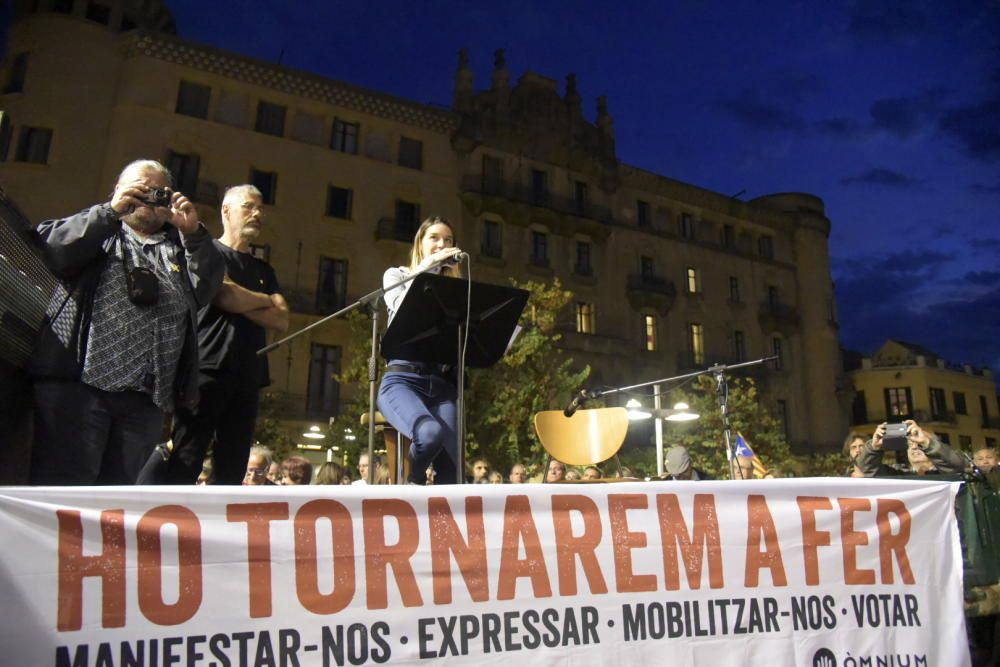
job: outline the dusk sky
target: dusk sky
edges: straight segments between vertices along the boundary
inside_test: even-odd
[[[597,95],[605,94],[614,120],[620,161],[744,200],[775,192],[805,191],[823,198],[833,227],[830,245],[840,313],[842,346],[869,354],[890,337],[921,344],[952,360],[1000,369],[1000,27],[999,1],[747,2],[526,2],[484,3],[245,0],[231,3],[202,0],[168,0],[182,37],[420,102],[450,106],[457,50],[468,47],[478,89],[488,87],[495,48],[505,48],[512,84],[527,70],[564,82],[566,73],[576,73],[586,115],[593,120]]]

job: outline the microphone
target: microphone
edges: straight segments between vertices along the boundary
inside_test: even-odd
[[[572,416],[590,397],[589,392],[585,389],[583,389],[575,396],[564,411],[564,416],[568,418]]]
[[[457,265],[469,259],[469,254],[463,251],[456,254],[447,260],[445,264],[453,265]]]

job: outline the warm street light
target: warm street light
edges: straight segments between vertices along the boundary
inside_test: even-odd
[[[631,421],[643,420],[651,417],[652,413],[642,409],[642,405],[638,400],[633,398],[628,401],[625,406],[627,410],[628,418]]]
[[[308,431],[304,432],[302,435],[307,438],[314,439],[323,439],[327,436],[321,432],[321,430],[319,426],[314,425],[309,427]]]
[[[668,414],[663,418],[667,421],[676,422],[684,422],[698,419],[700,415],[690,410],[689,405],[683,402],[679,402],[674,405],[673,409],[664,411]]]

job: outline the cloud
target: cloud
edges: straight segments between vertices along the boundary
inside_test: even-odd
[[[881,41],[916,37],[924,33],[928,28],[930,23],[926,14],[910,0],[884,0],[880,2],[866,1],[857,3],[851,10],[848,28],[853,35],[863,38]]]
[[[719,103],[720,107],[727,113],[743,124],[753,129],[770,131],[797,130],[804,125],[802,118],[797,112],[785,106],[778,105],[768,100],[762,99],[760,93],[750,89],[743,89],[738,96],[723,98]]]
[[[1000,239],[992,238],[974,238],[969,243],[971,251],[977,254],[992,254],[1000,252]]]
[[[885,187],[904,189],[912,187],[918,182],[911,177],[896,171],[880,168],[872,168],[860,174],[853,176],[843,178],[839,181],[843,185],[873,185]]]
[[[975,160],[987,163],[1000,162],[1000,95],[996,95],[977,104],[953,108],[943,115],[939,123],[940,128],[947,134],[958,140],[966,153]]]
[[[822,134],[824,134],[836,137],[850,139],[860,136],[866,132],[866,126],[858,120],[844,116],[824,119],[814,122],[813,127]]]
[[[872,129],[888,132],[900,139],[905,139],[915,134],[925,127],[933,126],[940,113],[943,100],[949,93],[947,90],[938,88],[925,91],[917,95],[902,97],[879,99],[871,104],[869,111]]]
[[[944,292],[944,298],[930,303],[928,297],[940,284],[941,269],[955,260],[954,256],[936,251],[904,251],[890,256],[877,258],[856,258],[846,261],[835,261],[836,289],[840,322],[840,341],[848,348],[872,352],[889,337],[920,343],[952,361],[1000,368],[1000,359],[995,342],[1000,336],[1000,319],[995,316],[1000,310],[1000,273],[993,271],[971,271]]]
[[[987,286],[991,286],[995,285],[1000,286],[1000,272],[996,271],[969,271],[965,276],[966,281],[975,285]]]

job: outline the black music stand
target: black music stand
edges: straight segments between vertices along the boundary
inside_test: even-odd
[[[453,365],[457,366],[457,483],[464,481],[464,372],[466,367],[487,368],[498,362],[505,352],[528,298],[528,291],[511,287],[475,282],[427,273],[415,278],[382,339],[381,352],[384,358]]]

